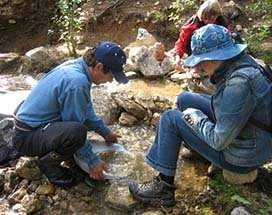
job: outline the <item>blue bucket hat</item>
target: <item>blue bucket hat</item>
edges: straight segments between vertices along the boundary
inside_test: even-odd
[[[117,82],[125,84],[129,81],[125,74],[123,70],[123,66],[126,62],[126,56],[124,52],[121,47],[117,44],[113,42],[109,41],[103,41],[95,48],[93,52],[96,59],[100,62],[106,67],[109,68],[110,71]]]
[[[227,28],[218,25],[212,24],[208,24],[197,30],[194,33],[191,40],[191,44],[192,54],[185,60],[184,65],[187,67],[193,67],[202,62],[202,61],[217,60],[225,60],[230,59],[238,55],[246,49],[247,45],[243,44],[236,44],[232,38],[230,33]]]

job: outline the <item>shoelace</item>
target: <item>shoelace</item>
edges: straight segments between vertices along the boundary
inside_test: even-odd
[[[149,190],[153,188],[154,189],[158,189],[158,183],[160,180],[157,176],[152,179],[152,180],[144,182],[141,184],[140,184],[139,188],[144,191],[145,191]]]

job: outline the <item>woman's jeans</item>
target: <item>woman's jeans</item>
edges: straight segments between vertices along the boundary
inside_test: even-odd
[[[197,152],[206,159],[220,168],[239,173],[245,173],[256,169],[256,167],[243,167],[235,166],[227,162],[225,159],[222,151],[217,151],[212,148],[195,134],[193,130],[183,119],[183,111],[188,108],[193,108],[198,109],[208,116],[211,121],[214,121],[211,109],[211,98],[209,95],[186,92],[182,92],[178,97],[177,102],[178,110],[170,110],[163,113],[158,126],[155,140],[146,158],[146,162],[152,167],[161,173],[168,176],[174,176],[176,170],[180,147],[183,140],[188,148]]]

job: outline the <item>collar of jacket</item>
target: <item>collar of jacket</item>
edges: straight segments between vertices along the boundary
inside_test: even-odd
[[[245,54],[243,51],[242,53],[235,57],[231,59],[224,61],[222,65],[217,69],[215,70],[214,75],[212,75],[210,79],[211,83],[216,84],[218,83],[222,80],[226,79],[226,78],[229,74],[229,73],[233,71],[233,70],[229,69],[232,68],[236,62],[240,60]]]

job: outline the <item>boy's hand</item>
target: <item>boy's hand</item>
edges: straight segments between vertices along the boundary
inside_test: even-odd
[[[100,161],[96,167],[92,168],[90,168],[89,173],[90,177],[96,180],[105,180],[104,176],[103,171],[108,172],[108,168],[106,166],[104,161],[100,160]]]
[[[121,138],[121,136],[115,133],[112,132],[110,133],[106,136],[104,138],[107,144],[108,143],[117,143],[118,142],[118,138]]]

